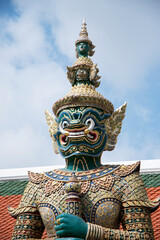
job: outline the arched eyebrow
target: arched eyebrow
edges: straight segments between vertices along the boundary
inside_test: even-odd
[[[65,110],[64,112],[64,110],[59,114],[58,118],[58,122],[62,121],[64,119],[68,119],[69,121],[72,120],[71,114],[70,114],[69,110]]]
[[[74,119],[74,115],[77,114],[81,114],[81,117],[83,114],[83,120],[87,115],[88,117],[91,113],[91,112],[95,113],[95,117],[97,121],[97,122],[101,123],[100,122],[105,120],[112,115],[108,114],[101,110],[96,108],[87,107],[82,110],[81,110],[77,108],[66,109],[61,112],[60,113],[58,117],[58,122],[63,121],[61,120],[65,119],[69,121],[75,120]]]
[[[102,121],[104,121],[111,116],[111,115],[99,110],[100,109],[92,108],[86,108],[83,113],[83,118],[84,118],[90,115],[92,111],[94,114],[95,112],[95,116],[93,117],[95,117],[97,122],[100,123]]]

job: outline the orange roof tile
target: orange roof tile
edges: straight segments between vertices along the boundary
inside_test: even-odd
[[[14,223],[15,223],[15,219],[8,214],[7,206],[12,205],[13,207],[17,207],[17,205],[19,202],[21,198],[21,195],[16,195],[18,196],[0,196],[0,215],[0,239],[7,240],[11,239]]]
[[[13,195],[9,196],[0,196],[0,240],[7,240],[11,239],[12,234],[16,219],[14,219],[8,212],[7,206],[11,206],[15,208],[19,205],[20,200],[22,196],[23,195]],[[46,238],[47,236],[45,231],[42,238]]]
[[[152,223],[154,231],[155,240],[160,240],[160,206],[156,211],[151,214]],[[149,199],[154,200],[159,197],[160,197],[160,187],[156,187],[156,188],[151,187],[146,189],[147,191],[147,192]]]

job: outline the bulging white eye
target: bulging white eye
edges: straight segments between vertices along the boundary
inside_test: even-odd
[[[68,121],[63,121],[61,124],[61,125],[63,129],[68,127],[69,124]]]
[[[94,126],[95,124],[94,120],[91,118],[90,118],[86,120],[85,124],[89,126],[91,125]]]

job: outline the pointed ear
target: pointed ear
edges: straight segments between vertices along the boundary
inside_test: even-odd
[[[110,151],[114,149],[117,142],[117,138],[120,132],[121,132],[122,124],[122,120],[124,119],[127,105],[127,102],[120,107],[106,120],[105,127],[107,136],[107,140],[106,145],[104,150],[106,150]]]
[[[51,115],[47,109],[45,112],[45,114],[46,120],[49,127],[49,132],[52,139],[52,143],[53,147],[55,153],[57,154],[59,153],[58,146],[57,142],[54,136],[54,134],[58,133],[57,132],[58,124],[52,114]]]

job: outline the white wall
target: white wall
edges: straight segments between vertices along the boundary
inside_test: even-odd
[[[39,172],[44,172],[49,171],[55,169],[64,168],[64,165],[56,165],[52,166],[35,167],[21,168],[3,169],[0,170],[0,181],[17,180],[23,180],[28,179],[28,175],[27,173],[28,171]],[[141,162],[141,166],[140,171],[142,174],[153,173],[151,174],[158,173],[160,174],[160,159],[152,160],[142,160]],[[105,164],[123,164],[127,165],[135,163],[137,161],[126,161],[124,162],[108,162]]]

